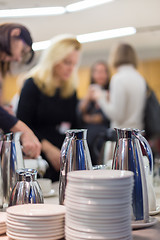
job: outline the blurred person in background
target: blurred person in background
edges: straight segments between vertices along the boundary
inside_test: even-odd
[[[60,161],[60,150],[65,137],[65,131],[71,128],[77,128],[76,111],[77,99],[76,92],[77,68],[76,68],[80,54],[81,45],[73,35],[59,35],[52,39],[49,47],[44,52],[37,66],[32,69],[22,89],[19,102],[17,114],[18,118],[25,122],[34,132],[38,137],[42,145],[42,157],[48,161],[50,167],[48,168],[44,177],[50,178],[53,182],[59,179]]]
[[[111,120],[111,126],[112,128],[116,127],[121,128],[136,128],[142,130],[144,126],[144,112],[146,96],[146,84],[145,80],[136,69],[137,67],[137,58],[136,53],[132,46],[128,44],[124,43],[119,43],[111,54],[111,66],[115,69],[115,74],[112,76],[110,85],[109,98],[105,91],[100,90],[98,91],[94,91],[93,96],[99,106],[102,110],[105,115]]]
[[[109,120],[98,105],[96,101],[92,98],[92,94],[95,88],[96,89],[102,89],[105,91],[109,89],[110,73],[108,65],[105,61],[96,61],[91,68],[91,76],[90,83],[86,96],[80,101],[78,110],[79,112],[80,120],[81,118],[80,126],[88,129],[87,139],[93,165],[96,165],[98,160],[96,154],[94,150],[94,143],[96,138],[100,133],[105,131],[108,127],[109,129],[110,122]],[[99,145],[99,151],[102,146],[102,141]]]
[[[34,53],[32,49],[32,39],[30,34],[27,28],[21,24],[11,23],[0,24],[0,85],[2,91],[3,84],[3,80],[6,75],[9,71],[11,62],[18,61],[16,62],[28,63],[32,60]],[[5,133],[10,131],[15,132],[22,132],[21,140],[23,147],[23,152],[28,156],[32,158],[39,156],[41,149],[41,145],[37,138],[32,131],[28,126],[14,116],[12,114],[12,110],[3,105],[2,96],[2,92],[1,92],[0,113],[0,127]]]

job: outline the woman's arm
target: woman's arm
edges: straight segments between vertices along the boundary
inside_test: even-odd
[[[92,86],[89,86],[86,96],[85,95],[84,99],[81,100],[79,104],[79,109],[82,113],[86,113],[88,109],[88,107],[91,101],[94,101],[93,94],[93,93],[96,88],[97,87],[90,85]]]
[[[42,146],[42,150],[51,164],[52,164],[53,168],[58,171],[60,170],[60,149],[59,149],[52,144],[47,140],[45,139],[44,138],[41,142]]]
[[[109,119],[119,121],[123,121],[124,117],[124,113],[126,104],[126,98],[125,89],[120,80],[118,77],[113,77],[110,84],[110,91],[109,93],[108,92],[100,90],[95,92],[94,94],[94,98],[97,102],[97,103],[103,112]],[[108,95],[108,94],[109,94],[109,98]]]
[[[36,158],[40,155],[41,149],[41,145],[39,141],[30,128],[28,128],[28,126],[21,121],[19,119],[16,124],[10,129],[13,132],[22,132],[21,139],[21,140],[23,147],[23,152],[28,156],[32,158]]]
[[[79,102],[79,111],[83,113],[85,113],[87,110],[88,106],[90,102],[90,100],[88,96],[87,96]]]

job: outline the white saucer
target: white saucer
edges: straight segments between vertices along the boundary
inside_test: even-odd
[[[156,206],[156,210],[152,211],[149,212],[150,217],[151,216],[156,215],[159,213],[160,213],[160,206],[158,206],[160,205]]]
[[[7,213],[5,212],[0,212],[0,226],[6,223],[7,217]]]
[[[133,230],[136,229],[145,228],[150,227],[156,224],[158,221],[156,218],[150,217],[149,218],[149,222],[148,223],[138,222],[139,221],[135,222],[131,222],[133,223],[131,225]]]
[[[4,228],[0,228],[0,235],[6,233],[6,227]]]
[[[43,194],[43,197],[48,198],[46,197],[51,197],[56,196],[56,193],[54,189],[51,189],[49,193],[47,193]]]
[[[55,217],[64,217],[66,210],[65,206],[54,204],[24,204],[22,205],[17,205],[7,208],[7,218],[11,216],[12,219],[16,218],[21,219],[33,220],[34,218],[37,219],[41,220],[43,216],[43,220],[46,219],[55,219]]]

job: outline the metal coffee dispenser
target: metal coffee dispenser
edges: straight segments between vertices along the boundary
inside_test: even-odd
[[[9,206],[33,203],[31,204],[39,203],[43,203],[44,201],[42,192],[38,182],[37,181],[37,170],[33,169],[18,169],[16,172],[16,182],[14,186],[10,195],[10,197]]]
[[[132,212],[133,220],[138,221],[149,222],[149,211],[148,196],[146,176],[145,171],[143,157],[144,152],[148,158],[149,164],[149,174],[152,174],[153,168],[153,161],[152,152],[150,147],[146,139],[142,136],[140,131],[136,129],[121,129],[115,128],[117,135],[117,140],[115,148],[112,169],[131,170],[134,174],[134,184],[133,195]]]
[[[20,142],[20,137],[21,133],[18,132],[14,134],[12,133],[5,134],[2,138],[1,136],[0,145],[1,146],[0,153],[0,183],[1,187],[0,198],[0,204],[2,208],[8,206],[10,196],[12,189],[15,184],[16,180],[16,170],[19,168],[24,168],[24,163]]]
[[[86,138],[87,134],[87,130],[85,129],[73,129],[66,131],[66,137],[62,146],[61,150],[60,171],[59,193],[59,202],[60,204],[64,204],[65,192],[65,190],[67,182],[67,173],[71,171],[80,170],[88,170],[92,169],[92,165],[89,151]]]

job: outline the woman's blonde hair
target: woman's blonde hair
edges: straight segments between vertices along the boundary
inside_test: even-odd
[[[135,51],[132,46],[126,43],[121,43],[117,45],[113,50],[110,57],[110,63],[112,67],[116,68],[122,65],[127,64],[132,64],[136,69],[137,67],[137,56]]]
[[[49,47],[44,52],[37,66],[32,69],[30,73],[30,77],[33,77],[35,83],[39,88],[42,92],[48,96],[54,96],[56,88],[56,82],[54,78],[54,66],[61,62],[64,58],[74,50],[79,50],[81,49],[81,45],[78,40],[74,36],[70,35],[59,35],[51,40],[51,43]],[[77,81],[77,74],[76,69],[74,69],[70,77],[61,87],[60,92],[61,96],[65,98],[71,96],[75,90],[76,89]]]

